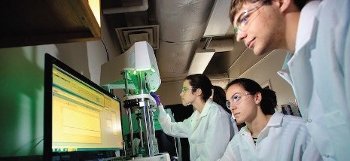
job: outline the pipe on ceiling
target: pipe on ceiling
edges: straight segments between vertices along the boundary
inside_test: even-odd
[[[149,6],[148,4],[148,0],[142,0],[142,5],[138,6],[122,7],[112,8],[104,9],[103,12],[105,14],[111,14],[124,13],[133,12],[144,11],[148,10]]]
[[[232,37],[228,38],[222,39],[212,39],[208,45],[207,45],[205,49],[215,50],[213,51],[217,52],[224,52],[233,50],[234,46],[233,48],[234,41]]]
[[[176,80],[176,77],[181,77],[187,74],[192,59],[207,26],[210,14],[214,4],[215,0],[156,0],[156,17],[157,21],[160,26],[160,47],[156,54],[159,68],[163,80],[169,80],[165,77]]]

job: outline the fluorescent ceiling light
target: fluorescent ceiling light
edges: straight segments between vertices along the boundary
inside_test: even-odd
[[[88,0],[89,5],[92,11],[94,16],[95,16],[95,18],[97,21],[99,26],[101,27],[100,12],[100,0]]]
[[[215,52],[214,50],[205,50],[201,51],[196,51],[196,52],[193,59],[192,60],[189,70],[188,75],[195,74],[202,74],[205,70],[210,61],[213,56]]]

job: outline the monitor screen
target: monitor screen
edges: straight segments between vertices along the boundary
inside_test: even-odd
[[[100,156],[102,152],[112,152],[123,148],[120,103],[114,96],[52,56],[46,53],[45,58],[45,93],[44,100],[45,104],[44,109],[44,154],[45,160],[51,160],[55,156],[63,154],[68,156],[70,152],[76,156],[80,151],[79,157],[88,151],[89,157],[93,156],[92,152],[98,152]]]

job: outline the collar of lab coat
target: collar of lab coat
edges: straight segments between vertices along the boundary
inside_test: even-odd
[[[315,34],[312,32],[316,32],[316,30],[314,30],[315,24],[315,19],[318,9],[318,7],[320,3],[320,1],[316,0],[314,1],[308,2],[303,8],[300,14],[300,16],[298,24],[297,34],[296,39],[295,54],[301,54],[304,52],[299,52],[299,50],[310,42],[311,38],[316,38],[311,36]],[[290,62],[293,62],[293,58],[296,56],[292,57]]]
[[[291,78],[289,74],[290,74],[289,68],[296,60],[300,54],[304,54],[304,52],[300,52],[300,51],[304,46],[308,44],[308,43],[312,38],[313,32],[316,31],[313,28],[315,24],[315,18],[320,1],[311,1],[306,4],[303,8],[301,13],[298,25],[298,29],[297,33],[295,50],[294,54],[290,53],[288,53],[283,64],[282,68],[278,73],[281,77],[285,79],[288,83],[292,85],[293,83]]]
[[[295,94],[299,94],[298,93],[295,88],[293,79],[292,79],[290,67],[297,71],[299,70],[303,70],[303,66],[297,63],[301,63],[303,62],[299,59],[304,59],[306,53],[302,50],[306,46],[307,46],[311,39],[316,37],[312,36],[316,30],[314,30],[316,14],[318,10],[317,9],[319,5],[320,1],[311,1],[306,4],[301,11],[299,20],[298,25],[295,50],[294,54],[289,53],[286,57],[281,70],[277,72],[281,77],[285,79],[288,83],[292,85]],[[296,96],[300,104],[300,99],[303,99],[303,97]],[[303,114],[305,114],[304,111]]]
[[[257,142],[259,142],[268,135],[270,127],[278,127],[282,126],[282,122],[283,118],[284,115],[278,112],[275,112],[271,117],[269,121],[265,127],[263,128],[258,136],[258,138]],[[250,130],[249,132],[247,125],[241,129],[241,135],[246,135],[251,136]]]
[[[199,118],[201,118],[207,115],[209,111],[211,106],[212,106],[213,102],[212,99],[209,98],[206,102],[201,113],[200,112]]]
[[[275,112],[271,117],[266,126],[266,127],[281,126],[282,124],[282,120],[284,115],[279,112]]]
[[[268,136],[269,130],[272,127],[280,127],[282,126],[282,122],[283,118],[284,115],[278,112],[275,112],[271,117],[266,126],[260,133],[258,137],[259,138],[264,138]],[[260,141],[262,139],[259,139],[259,143]]]
[[[299,23],[297,37],[296,46],[296,50],[294,55],[288,63],[292,85],[295,96],[298,101],[303,118],[308,118],[308,106],[311,99],[311,94],[313,86],[310,76],[310,73],[312,73],[310,66],[310,51],[313,43],[316,36],[317,29],[314,28],[317,27],[316,13],[317,15],[319,4],[320,6],[320,1],[311,1],[304,7],[301,13]]]
[[[264,134],[269,131],[267,130],[271,127],[273,127],[282,126],[282,122],[284,115],[279,112],[275,112],[271,117],[267,124],[260,133],[259,136],[260,138],[263,134],[263,136],[267,136]],[[242,132],[246,134],[248,133],[250,136],[250,132],[247,126],[245,126],[242,128]]]
[[[262,129],[258,137],[259,138],[258,142],[260,142],[261,139],[267,137],[269,133],[270,128],[273,127],[280,127],[282,126],[282,122],[283,118],[284,115],[278,112],[275,112],[271,117],[269,121],[268,123],[267,121],[267,124],[264,129]]]

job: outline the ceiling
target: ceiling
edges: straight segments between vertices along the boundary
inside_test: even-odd
[[[108,38],[107,48],[112,46],[114,50],[108,55],[115,56],[122,53],[136,41],[147,40],[155,50],[157,60],[162,82],[169,82],[181,80],[190,73],[203,73],[214,79],[227,79],[229,72],[231,77],[238,77],[263,58],[254,56],[250,50],[245,47],[243,43],[235,42],[228,14],[231,0],[101,0],[101,15],[102,23],[101,32],[92,12],[89,8],[87,2],[97,0],[53,0],[49,1],[33,0],[24,1],[16,0],[5,0],[0,11],[4,23],[0,27],[0,47],[9,47],[55,43],[95,40]]]
[[[101,0],[102,15],[103,15],[112,40],[114,45],[121,49],[120,54],[126,49],[125,44],[132,44],[133,41],[146,40],[154,47],[162,82],[174,81],[183,79],[188,73],[191,66],[199,66],[200,69],[191,70],[191,72],[198,73],[202,72],[210,77],[214,77],[217,79],[227,79],[228,75],[228,71],[238,76],[258,62],[262,57],[253,56],[250,50],[247,50],[243,43],[235,42],[228,14],[231,0]]]

